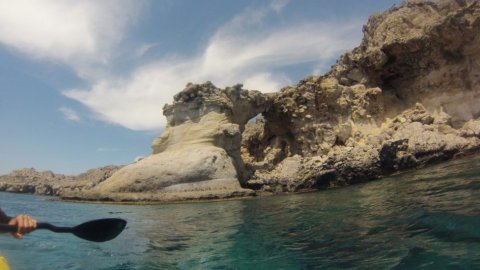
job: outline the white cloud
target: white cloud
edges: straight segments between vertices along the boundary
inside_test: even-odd
[[[324,63],[346,50],[353,47],[358,39],[352,38],[358,29],[359,23],[347,23],[343,25],[339,25],[332,23],[311,23],[309,24],[299,24],[279,29],[267,34],[247,31],[240,33],[223,29],[213,38],[203,57],[203,69],[213,73],[229,71],[236,75],[240,74],[251,73],[252,67],[255,71],[273,69],[279,67],[310,62]]]
[[[183,89],[187,82],[200,83],[209,80],[219,87],[242,83],[248,88],[271,92],[293,82],[282,69],[293,66],[308,63],[320,70],[327,69],[326,65],[344,51],[355,46],[361,37],[361,22],[356,21],[326,22],[291,22],[272,26],[267,23],[269,16],[280,16],[288,4],[288,0],[275,0],[263,8],[247,8],[218,30],[203,46],[204,50],[193,56],[183,57],[176,55],[153,60],[131,68],[130,74],[114,75],[113,59],[124,56],[113,55],[120,46],[124,53],[126,47],[121,47],[128,26],[137,16],[143,5],[134,0],[85,0],[81,1],[65,0],[0,0],[0,43],[13,48],[36,59],[53,59],[71,67],[79,77],[88,81],[90,88],[64,90],[64,95],[81,103],[90,109],[102,120],[136,130],[159,130],[166,124],[161,110],[165,103],[170,103],[174,94]],[[160,43],[153,43],[138,47],[129,54],[139,59]],[[61,110],[67,116],[69,110]]]
[[[0,43],[13,48],[32,57],[42,59],[52,59],[66,64],[73,67],[78,72],[88,74],[87,66],[107,63],[111,56],[110,51],[123,37],[124,29],[136,16],[141,4],[133,0],[104,0],[100,1],[90,0],[75,1],[71,0],[0,0]]]
[[[219,30],[210,40],[204,51],[196,56],[184,59],[180,58],[164,58],[136,68],[128,78],[113,78],[95,83],[90,89],[75,89],[63,92],[66,96],[77,100],[98,113],[100,118],[135,130],[157,130],[164,127],[166,120],[162,113],[161,109],[165,103],[171,103],[173,95],[182,90],[188,82],[200,83],[209,80],[219,87],[242,83],[246,89],[255,89],[270,92],[275,91],[293,82],[284,73],[272,71],[283,67],[310,62],[316,63],[316,67],[324,67],[325,72],[329,62],[347,49],[353,48],[360,39],[361,22],[299,23],[280,28],[265,28],[262,21],[268,12],[277,12],[287,3],[280,1],[269,9],[250,11],[240,14]]]
[[[185,79],[189,72],[193,72],[190,65],[184,66],[182,62],[178,63],[164,62],[161,61],[153,65],[149,65],[138,69],[128,78],[113,78],[95,83],[89,90],[75,89],[64,92],[66,96],[79,101],[97,113],[99,118],[105,121],[121,125],[136,130],[154,130],[159,129],[164,126],[165,120],[162,112],[162,108],[164,104],[171,101],[173,94],[183,88]],[[198,81],[195,78],[191,81]]]
[[[80,122],[81,120],[81,118],[76,111],[70,108],[66,107],[62,107],[58,109],[60,110],[59,111],[63,113],[65,118],[72,121],[76,122]]]
[[[283,9],[289,2],[289,0],[275,0],[270,3],[270,6],[275,12],[280,13]]]
[[[243,82],[244,88],[249,89],[256,90],[260,90],[264,92],[273,92],[277,91],[283,87],[289,85],[293,83],[286,75],[280,74],[275,74],[266,72],[264,73],[259,73],[247,78]]]
[[[137,49],[136,47],[135,54],[134,52],[135,57],[140,58],[144,56],[146,54],[153,48],[159,45],[157,44],[159,43],[148,43],[144,44],[141,44]]]

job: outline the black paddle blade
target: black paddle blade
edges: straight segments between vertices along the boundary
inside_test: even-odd
[[[89,221],[81,224],[74,227],[72,233],[78,237],[91,241],[98,242],[103,242],[111,240],[118,236],[124,229],[127,223],[125,220],[116,218],[109,218],[105,219],[101,219]]]

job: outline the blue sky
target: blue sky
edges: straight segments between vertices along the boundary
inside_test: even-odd
[[[27,167],[67,174],[77,174],[92,168],[113,164],[129,164],[136,158],[150,153],[150,144],[163,130],[165,123],[162,107],[189,82],[201,83],[210,80],[220,88],[242,82],[245,88],[271,92],[296,83],[307,75],[325,73],[341,54],[359,44],[362,37],[362,27],[371,13],[384,11],[395,4],[401,4],[401,0],[273,0],[269,1],[247,0],[80,0],[0,0],[0,174]]]

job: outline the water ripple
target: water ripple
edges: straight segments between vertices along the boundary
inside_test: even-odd
[[[28,212],[43,220],[51,220],[53,212],[57,222],[68,225],[77,224],[94,217],[117,216],[128,220],[128,228],[117,239],[100,245],[83,241],[74,237],[43,232],[33,233],[20,242],[8,238],[2,239],[2,249],[15,269],[51,269],[52,265],[59,269],[308,269],[407,269],[424,267],[430,269],[480,269],[480,156],[456,161],[360,185],[320,192],[285,196],[265,197],[246,200],[196,204],[128,206],[76,204],[56,202],[38,201],[42,197],[0,193],[1,206],[11,212]]]

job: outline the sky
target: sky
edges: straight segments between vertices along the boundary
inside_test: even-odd
[[[360,44],[362,37],[362,28],[371,14],[381,12],[403,1],[396,0],[195,0],[0,0],[0,176],[21,168],[34,168],[39,171],[51,170],[56,173],[75,175],[93,168],[109,165],[123,165],[131,163],[138,157],[151,154],[151,142],[164,130],[166,120],[162,113],[163,105],[173,101],[173,95],[182,90],[188,82],[199,83],[210,81],[219,88],[242,83],[246,89],[274,92],[288,85],[293,85],[306,76],[325,74],[340,55]]]

